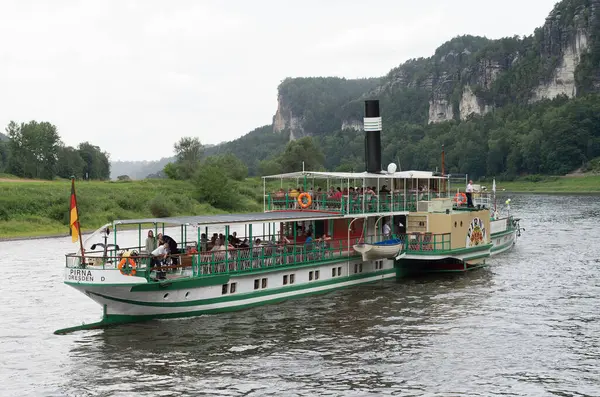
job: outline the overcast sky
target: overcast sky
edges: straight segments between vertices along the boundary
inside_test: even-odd
[[[148,0],[49,1],[1,0],[0,6],[0,125],[3,129],[10,120],[25,122],[33,119],[55,123],[65,144],[75,146],[82,141],[90,141],[110,153],[113,160],[151,160],[172,155],[174,141],[183,136],[198,136],[203,143],[216,143],[234,139],[260,126],[271,123],[276,107],[277,85],[286,77],[313,76],[373,77],[382,75],[409,58],[431,55],[436,47],[455,36],[465,34],[483,35],[492,38],[532,33],[535,27],[541,26],[554,4],[555,0],[427,0],[356,1],[352,0],[289,1],[233,0],[214,1]]]

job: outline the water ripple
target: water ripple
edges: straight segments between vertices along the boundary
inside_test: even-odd
[[[157,321],[61,336],[51,335],[54,329],[98,319],[101,310],[90,300],[61,283],[62,253],[72,247],[68,239],[0,243],[5,283],[0,294],[0,395],[65,396],[172,396],[195,395],[226,396],[559,396],[600,396],[600,253],[597,246],[600,201],[594,196],[516,195],[512,202],[526,230],[515,249],[490,261],[491,267],[461,276],[436,276],[370,285],[241,312],[179,320]]]

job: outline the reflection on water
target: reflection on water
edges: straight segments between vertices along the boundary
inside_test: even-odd
[[[511,203],[526,229],[516,249],[490,261],[491,267],[460,276],[438,276],[374,284],[235,313],[176,320],[157,321],[60,336],[52,335],[52,330],[99,318],[101,308],[61,283],[62,254],[72,248],[69,239],[0,243],[7,271],[0,301],[0,352],[1,395],[212,395],[469,395],[600,395],[598,376],[600,369],[600,250],[596,247],[600,205],[596,197],[572,196],[514,196]]]

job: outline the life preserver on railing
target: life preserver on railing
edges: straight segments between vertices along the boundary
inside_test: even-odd
[[[123,259],[119,262],[118,267],[119,271],[120,270],[121,274],[129,276],[135,276],[136,274],[136,268],[137,266],[135,262],[132,258],[128,257]],[[129,272],[125,272],[123,268],[127,262],[129,265],[131,270]]]
[[[465,193],[459,192],[461,193],[457,193],[452,200],[458,204],[464,204],[467,202],[467,198]]]
[[[312,203],[312,198],[309,193],[305,192],[299,195],[297,199],[300,206],[300,207],[304,209],[310,207]],[[304,202],[303,198],[306,198],[306,202]]]

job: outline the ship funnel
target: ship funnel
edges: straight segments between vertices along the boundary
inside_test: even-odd
[[[365,133],[365,155],[366,171],[370,173],[378,173],[382,170],[381,165],[381,137],[382,121],[380,115],[379,100],[366,100],[365,103],[364,129]]]

